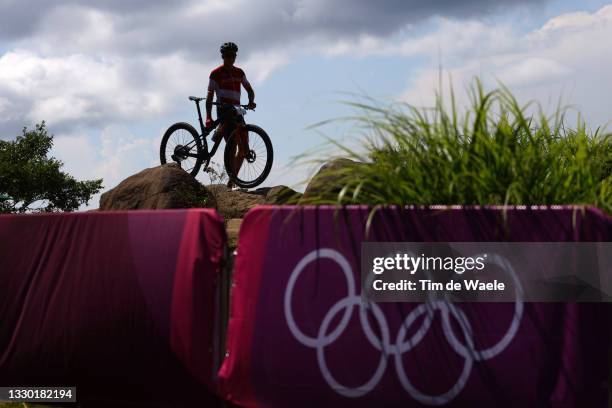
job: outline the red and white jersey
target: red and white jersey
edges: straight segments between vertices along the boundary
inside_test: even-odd
[[[218,102],[237,104],[240,104],[240,100],[241,84],[245,86],[249,85],[243,70],[237,67],[226,67],[222,65],[213,70],[210,75],[208,90],[216,92]]]

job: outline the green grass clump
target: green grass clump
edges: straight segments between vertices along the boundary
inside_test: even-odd
[[[368,164],[337,172],[335,185],[315,197],[309,197],[309,204],[440,204],[485,205],[489,204],[516,205],[586,204],[596,206],[612,214],[612,135],[599,128],[591,133],[579,117],[575,129],[568,128],[564,122],[567,110],[558,108],[552,116],[546,116],[538,104],[537,114],[527,114],[534,102],[521,107],[509,90],[503,86],[487,93],[477,79],[470,90],[471,107],[459,116],[452,87],[450,108],[446,109],[440,94],[436,99],[435,107],[426,109],[404,104],[384,108],[360,103],[349,104],[362,110],[362,115],[351,118],[368,129],[368,136],[361,144],[361,152],[330,140],[346,157]]]

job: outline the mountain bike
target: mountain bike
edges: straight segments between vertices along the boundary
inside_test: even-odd
[[[168,128],[162,138],[160,149],[160,160],[162,165],[170,161],[177,162],[182,169],[196,177],[203,163],[203,172],[207,169],[211,159],[216,152],[223,137],[217,137],[211,150],[209,151],[206,138],[220,123],[227,122],[226,126],[233,125],[233,130],[227,139],[224,154],[224,166],[230,180],[240,188],[252,188],[257,186],[265,180],[271,170],[273,159],[273,148],[270,138],[262,128],[252,124],[246,124],[241,119],[246,113],[247,105],[234,105],[225,103],[213,102],[213,104],[222,107],[223,115],[212,122],[211,126],[206,128],[203,121],[199,102],[207,98],[190,96],[188,99],[196,103],[201,133],[199,134],[193,126],[185,122],[175,123]],[[237,171],[233,168],[238,165]]]

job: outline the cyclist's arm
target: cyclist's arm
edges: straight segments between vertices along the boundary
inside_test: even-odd
[[[248,94],[249,104],[252,103],[254,103],[255,95],[254,91],[252,87],[246,78],[246,76],[244,76],[242,82],[242,84],[246,90]]]
[[[206,118],[212,118],[212,109],[213,97],[214,91],[210,90],[208,90],[206,100],[205,106],[206,110]]]
[[[206,118],[208,119],[212,117],[212,111],[213,93],[219,89],[219,87],[216,81],[211,77],[209,80],[208,90],[206,100]]]
[[[255,94],[251,86],[250,85],[246,85],[245,88],[247,90],[249,103],[254,103],[255,95]]]

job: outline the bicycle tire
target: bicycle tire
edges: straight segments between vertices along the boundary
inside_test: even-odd
[[[181,145],[175,143],[174,147],[169,153],[167,150],[168,146],[168,142],[173,134],[177,134],[182,130],[186,131],[188,136],[186,139],[184,133],[182,139],[185,143],[190,143],[189,137],[195,141],[195,143],[197,158],[189,157],[195,159],[194,165],[190,168],[183,168],[182,161],[178,161],[179,166],[195,178],[199,172],[203,159],[203,151],[200,138],[194,127],[187,123],[183,122],[179,122],[170,126],[163,135],[160,147],[160,161],[162,165],[172,161],[177,162],[176,160],[172,160],[171,155],[176,153],[176,146]]]
[[[266,152],[266,161],[260,174],[253,180],[246,180],[241,178],[237,175],[233,174],[232,165],[232,161],[236,153],[235,153],[237,145],[236,131],[232,132],[226,143],[224,154],[224,162],[225,168],[230,180],[239,187],[244,188],[252,188],[257,186],[263,182],[270,173],[273,162],[273,149],[271,140],[265,131],[261,127],[254,125],[249,124],[244,125],[249,133],[249,138],[251,133],[257,134],[262,140],[265,146]],[[249,139],[249,149],[251,147],[251,143]],[[253,153],[253,148],[249,150]]]

